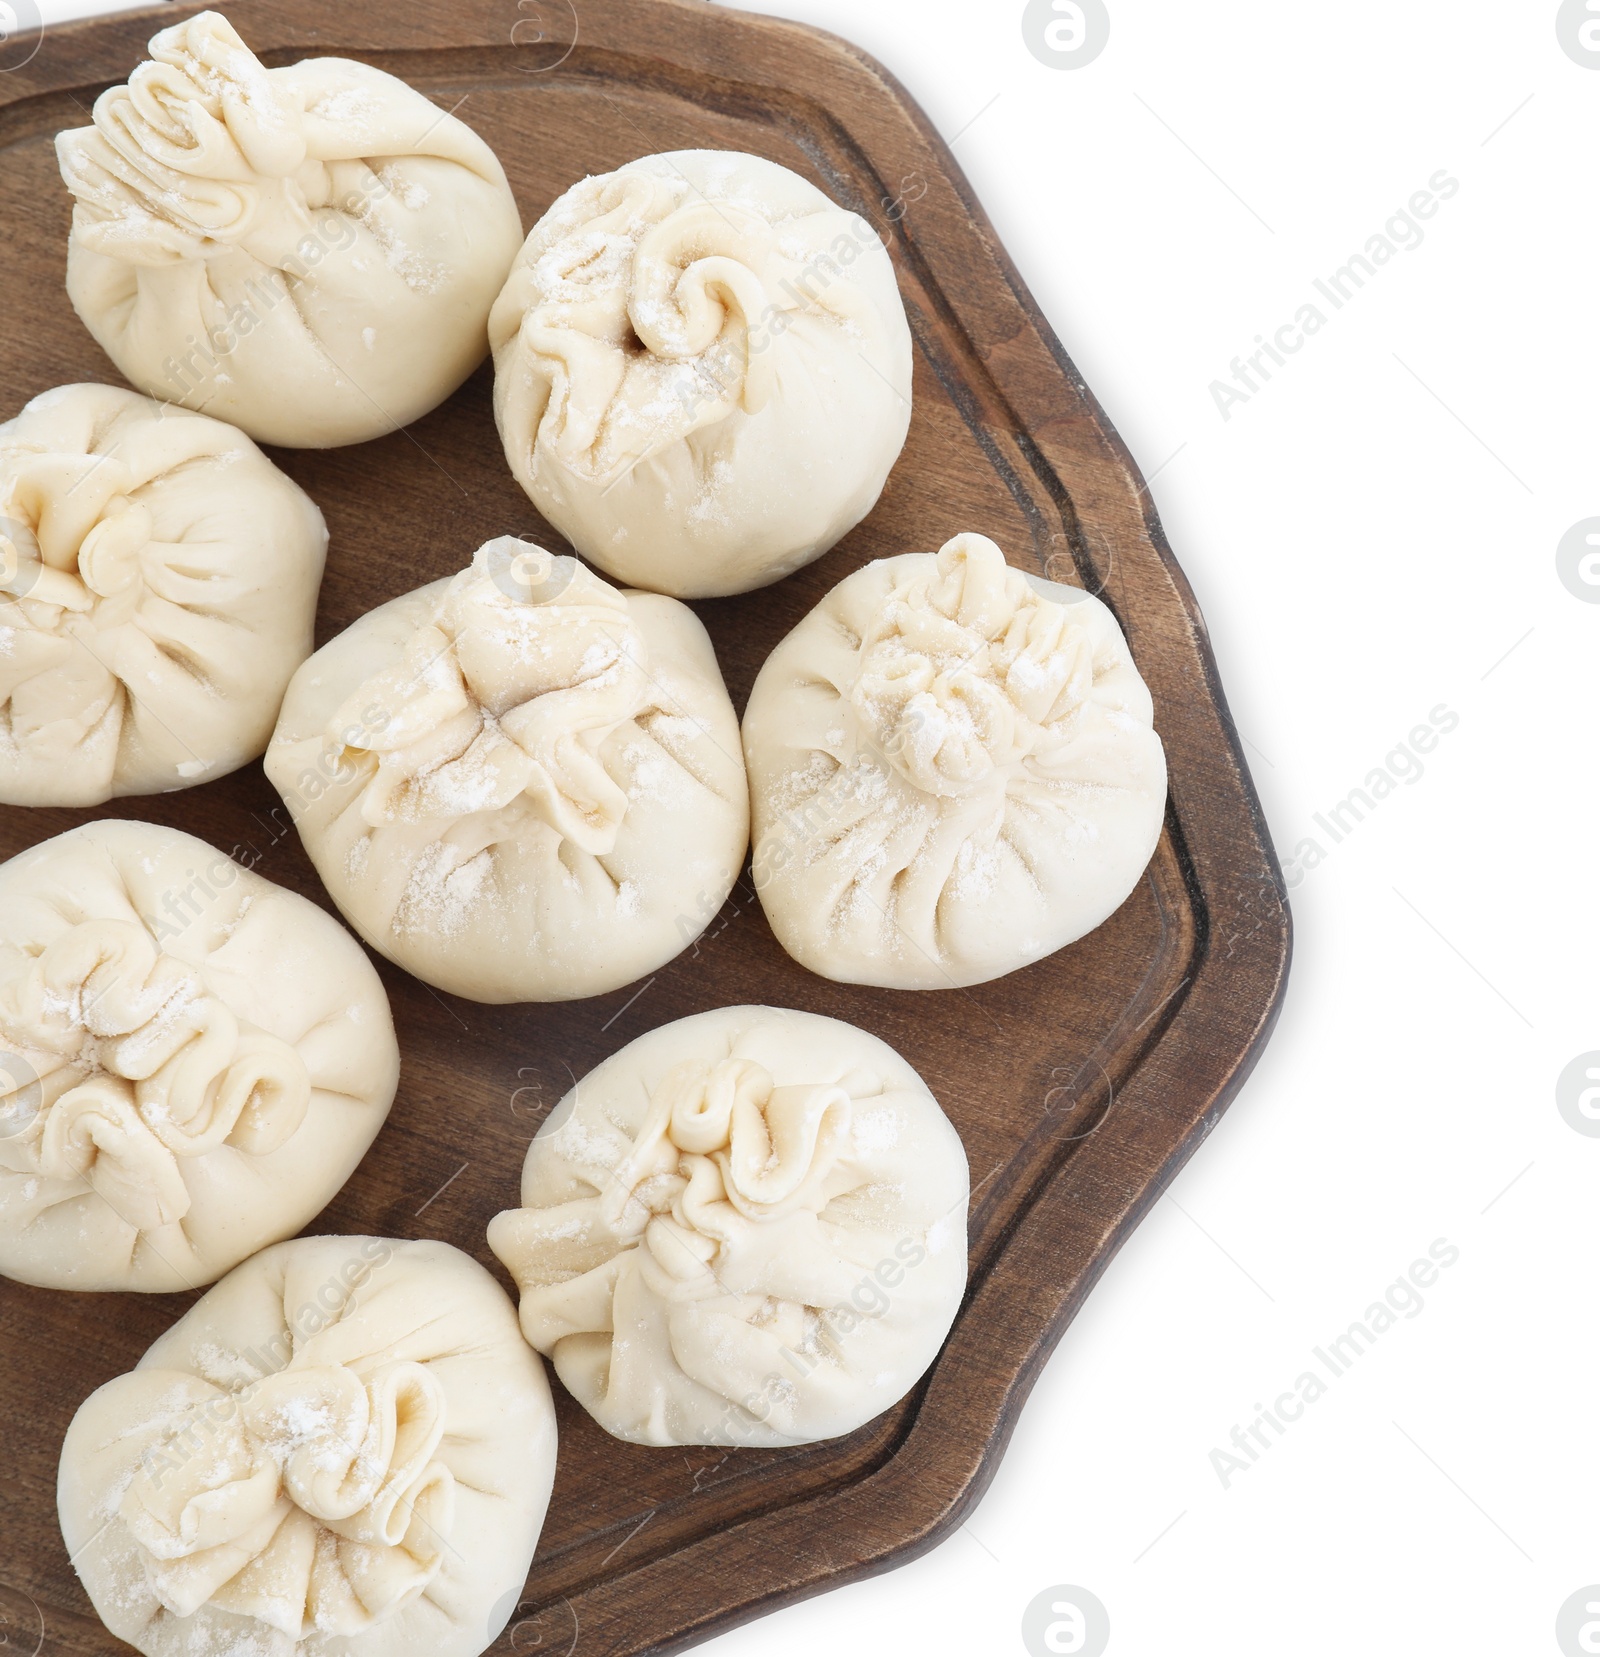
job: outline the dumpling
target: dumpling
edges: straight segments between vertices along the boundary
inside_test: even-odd
[[[0,866],[0,1275],[49,1288],[173,1292],[210,1283],[259,1248],[299,1231],[344,1184],[382,1127],[395,1095],[400,1061],[388,1002],[376,973],[357,943],[321,908],[245,869],[204,841],[157,825],[113,820],[88,824],[39,845]]]
[[[612,1435],[638,1443],[784,1446],[848,1434],[902,1399],[935,1359],[965,1293],[968,1166],[959,1136],[918,1074],[887,1043],[834,1018],[748,1005],[688,1017],[639,1038],[593,1070],[561,1101],[529,1147],[519,1207],[492,1221],[488,1242],[521,1288],[521,1328],[581,1404]]]
[[[86,807],[118,796],[176,790],[222,776],[263,753],[289,678],[309,653],[328,540],[323,517],[313,502],[236,428],[114,387],[76,384],[43,394],[0,430],[0,803]]]
[[[874,228],[797,175],[759,157],[729,151],[685,151],[643,158],[609,175],[586,179],[557,201],[530,236],[491,315],[497,419],[511,468],[543,516],[585,557],[618,580],[687,598],[739,593],[774,582],[824,553],[872,510],[908,435],[912,395],[912,341],[892,262]]]
[[[467,570],[376,609],[314,655],[292,681],[265,765],[335,903],[372,946],[429,984],[481,1002],[552,1001],[599,995],[657,969],[692,943],[721,907],[741,869],[748,841],[748,801],[736,719],[706,631],[685,605],[659,595],[619,592],[576,562],[508,537],[484,545]]]
[[[1133,891],[1159,842],[1166,795],[1165,751],[1152,726],[1153,704],[1113,615],[1096,597],[1010,568],[994,542],[968,533],[933,554],[908,554],[871,563],[842,581],[779,645],[756,678],[743,724],[754,820],[754,880],[774,933],[795,960],[826,978],[893,988],[936,989],[985,983],[1050,954],[1102,924]]]
[[[79,1409],[63,1443],[58,1479],[58,1511],[66,1549],[109,1632],[151,1657],[476,1657],[496,1641],[522,1591],[550,1496],[556,1455],[556,1421],[543,1367],[522,1341],[510,1300],[482,1267],[444,1242],[320,1236],[281,1243],[235,1269],[150,1348],[134,1369],[101,1387]]]
[[[221,14],[208,10],[160,32],[150,42],[151,58],[95,102],[92,126],[60,133],[56,144],[62,177],[76,200],[68,257],[68,292],[82,320],[124,376],[149,393],[234,422],[261,442],[296,447],[329,447],[372,439],[412,422],[448,397],[487,355],[486,320],[522,239],[521,219],[502,167],[484,140],[421,93],[381,70],[335,57],[266,69]]]

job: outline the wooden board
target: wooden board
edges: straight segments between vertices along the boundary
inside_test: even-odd
[[[951,156],[902,89],[873,61],[831,36],[686,0],[464,0],[248,0],[226,8],[245,38],[275,66],[320,53],[356,57],[406,78],[488,137],[505,163],[529,227],[575,179],[654,151],[704,145],[752,150],[798,170],[881,227],[897,264],[918,347],[917,408],[907,451],[874,515],[827,557],[774,589],[699,605],[739,708],[766,653],[829,588],[861,563],[981,529],[1020,566],[1088,587],[1113,605],[1152,691],[1172,773],[1168,827],[1147,878],[1114,919],[1086,940],[1023,972],[974,990],[915,994],[853,989],[809,976],[776,946],[746,876],[698,946],[647,982],[586,1003],[493,1009],[440,996],[380,961],[401,1033],[405,1073],[392,1119],[352,1181],[308,1230],[444,1237],[506,1279],[483,1241],[488,1218],[513,1202],[527,1139],[576,1074],[659,1023],[732,1002],[767,1001],[848,1019],[891,1041],[921,1071],[962,1133],[974,1173],[970,1292],[943,1356],[903,1405],[843,1441],[781,1452],[648,1449],[612,1442],[558,1389],[561,1459],[550,1515],[519,1613],[494,1650],[614,1657],[672,1652],[792,1600],[905,1561],[949,1533],[986,1487],[1039,1368],[1112,1255],[1214,1123],[1268,1038],[1283,990],[1291,937],[1283,889],[1195,603],[1128,456],[1026,292]],[[488,369],[410,431],[341,452],[272,454],[326,511],[333,537],[318,643],[378,603],[460,568],[484,538],[527,531],[558,547],[506,470],[492,422]],[[75,1408],[92,1389],[127,1369],[194,1297],[70,1296],[0,1283],[0,1429],[8,1449],[1,1601],[15,1620],[37,1605],[52,1654],[117,1652],[73,1575],[55,1523],[57,1449]],[[83,122],[97,92],[126,78],[153,29],[199,7],[186,6],[59,29],[26,68],[0,76],[0,216],[7,247],[0,299],[0,420],[48,386],[117,377],[71,311],[62,287],[70,202],[55,173],[52,134]],[[292,889],[327,902],[259,764],[214,785],[94,812],[4,810],[0,856],[98,816],[134,816],[197,832]]]

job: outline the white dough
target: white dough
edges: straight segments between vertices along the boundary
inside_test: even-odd
[[[354,61],[320,57],[279,69],[265,69],[221,14],[205,11],[155,35],[149,60],[95,102],[92,125],[57,136],[61,175],[76,200],[68,259],[68,292],[80,316],[124,376],[149,393],[231,420],[260,441],[294,447],[326,447],[365,441],[409,424],[447,398],[487,355],[486,320],[522,238],[521,216],[494,152],[471,129],[397,78]]]
[[[488,1241],[522,1289],[521,1328],[591,1415],[615,1437],[646,1444],[791,1445],[844,1435],[896,1404],[930,1366],[951,1326],[966,1285],[968,1164],[958,1135],[917,1073],[887,1044],[847,1023],[807,1013],[746,1005],[690,1016],[639,1038],[596,1068],[561,1101],[528,1149],[519,1207],[492,1221]]]
[[[329,537],[317,506],[236,428],[108,385],[71,385],[43,394],[0,429],[0,803],[91,806],[115,797],[175,790],[220,777],[262,754],[290,676],[308,654]]]
[[[779,645],[756,678],[742,727],[752,793],[755,883],[777,939],[799,963],[832,980],[907,989],[937,989],[985,983],[1050,954],[1102,924],[1134,890],[1159,842],[1166,796],[1165,752],[1152,727],[1153,705],[1114,617],[1098,598],[1009,568],[994,542],[970,533],[953,539],[937,554],[907,554],[869,564],[840,583]]]
[[[774,582],[824,553],[871,511],[906,440],[912,400],[912,341],[891,260],[874,228],[789,170],[757,157],[730,151],[685,151],[643,158],[609,175],[587,178],[556,202],[530,236],[491,315],[497,418],[511,468],[542,514],[589,560],[621,581],[684,598],[739,593]]]
[[[444,1242],[321,1236],[283,1243],[254,1257],[216,1286],[145,1353],[136,1368],[101,1387],[79,1408],[61,1451],[57,1503],[65,1546],[105,1627],[149,1657],[475,1657],[493,1644],[519,1599],[546,1511],[556,1460],[556,1422],[544,1369],[522,1341],[510,1300],[482,1267]]]
[[[690,945],[721,908],[744,862],[749,808],[736,719],[706,631],[687,606],[659,595],[619,592],[579,564],[508,537],[483,546],[468,569],[374,610],[310,659],[293,680],[265,764],[336,904],[371,945],[428,983],[481,1002],[548,1001],[599,995],[655,970]]]
[[[0,866],[0,1275],[54,1289],[169,1292],[208,1284],[258,1249],[300,1230],[344,1184],[384,1123],[396,1090],[400,1062],[389,1006],[378,976],[356,942],[317,906],[245,869],[204,841],[157,825],[111,820],[88,824],[39,845]]]

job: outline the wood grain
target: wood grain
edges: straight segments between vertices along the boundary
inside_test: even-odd
[[[848,1439],[793,1451],[658,1451],[612,1442],[557,1388],[562,1444],[554,1502],[521,1607],[494,1650],[622,1657],[671,1652],[795,1599],[902,1562],[946,1536],[987,1486],[1037,1372],[1114,1252],[1213,1125],[1267,1040],[1282,994],[1291,943],[1285,896],[1198,611],[1130,459],[1030,299],[950,154],[891,75],[857,50],[815,31],[684,0],[503,1],[245,0],[225,8],[245,38],[273,65],[320,53],[355,57],[402,76],[483,133],[502,156],[528,226],[576,179],[657,150],[712,145],[750,150],[796,169],[879,226],[895,259],[918,347],[915,420],[904,457],[874,515],[826,558],[772,590],[699,605],[739,708],[767,652],[832,585],[868,559],[936,547],[962,529],[994,536],[1016,565],[1088,587],[1112,604],[1153,693],[1172,778],[1167,830],[1147,878],[1118,914],[1090,938],[1023,972],[975,990],[912,994],[842,987],[808,975],[780,951],[745,878],[697,946],[643,985],[563,1007],[488,1008],[438,995],[380,960],[401,1033],[405,1072],[392,1120],[351,1182],[308,1230],[444,1237],[508,1281],[484,1244],[486,1221],[514,1201],[526,1141],[575,1075],[658,1023],[731,1002],[764,1001],[849,1019],[896,1045],[925,1077],[964,1136],[975,1182],[969,1295],[943,1355],[912,1398]],[[405,432],[334,453],[272,452],[325,510],[333,537],[318,643],[379,603],[460,568],[483,539],[527,532],[560,549],[503,465],[486,367],[443,407]],[[58,1445],[80,1400],[131,1364],[195,1297],[68,1296],[0,1282],[0,1431],[11,1449],[0,1599],[37,1605],[51,1653],[122,1652],[93,1616],[56,1530],[53,1491]],[[55,173],[51,139],[132,69],[153,29],[199,8],[187,5],[53,30],[30,65],[0,78],[0,213],[9,249],[0,317],[0,420],[53,384],[118,378],[73,314],[62,287],[70,202]],[[132,816],[194,831],[325,906],[329,905],[259,764],[211,786],[96,811],[3,811],[0,855],[7,856],[94,816]]]

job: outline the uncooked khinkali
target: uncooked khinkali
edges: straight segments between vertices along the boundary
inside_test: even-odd
[[[853,1026],[817,1015],[747,1005],[687,1017],[636,1040],[590,1073],[559,1104],[530,1146],[522,1176],[521,1206],[492,1221],[488,1242],[522,1288],[521,1328],[587,1410],[615,1437],[648,1444],[790,1445],[848,1433],[899,1401],[931,1364],[951,1326],[966,1284],[967,1161],[958,1135],[917,1073],[887,1044]]]
[[[561,1000],[603,994],[661,966],[690,944],[719,910],[741,868],[748,840],[748,801],[737,724],[706,630],[684,605],[660,595],[618,592],[570,557],[556,559],[525,542],[510,537],[485,544],[467,570],[378,608],[318,652],[293,680],[265,764],[336,904],[371,945],[430,984],[482,1002]]]
[[[208,1284],[257,1249],[300,1230],[343,1185],[383,1125],[396,1091],[399,1058],[389,1007],[378,977],[356,942],[317,906],[242,868],[205,841],[156,825],[114,820],[92,823],[45,842],[0,866],[0,1274],[49,1288],[167,1292]]]
[[[782,166],[734,151],[685,151],[643,159],[568,190],[534,229],[491,316],[497,418],[511,468],[540,511],[585,557],[621,581],[687,598],[738,593],[770,583],[820,556],[871,511],[904,444],[912,410],[912,342],[892,263],[873,227]]]
[[[89,127],[64,132],[56,139],[61,174],[76,199],[68,262],[68,294],[91,332],[129,381],[152,393],[232,421],[261,441],[299,448],[363,442],[407,424],[442,402],[486,356],[486,319],[522,238],[520,216],[498,159],[475,133],[404,82],[358,62],[325,57],[267,70],[218,12],[203,12],[157,34],[128,84],[100,95]]]
[[[773,930],[794,959],[828,979],[906,989],[934,989],[984,983],[1052,953],[1105,921],[1134,890],[1159,840],[1166,796],[1165,757],[1152,725],[1152,702],[1112,613],[1094,596],[1009,568],[998,546],[979,535],[961,535],[935,554],[909,554],[871,563],[841,582],[776,648],[755,683],[743,723],[756,840],[754,879]]]
[[[309,653],[328,536],[314,503],[236,428],[109,386],[77,385],[46,392],[0,429],[0,803],[89,806],[117,796],[176,790],[222,776],[262,754],[289,678]]]
[[[510,1300],[482,1267],[444,1242],[315,1236],[281,1244],[254,1257],[216,1286],[146,1352],[135,1369],[101,1387],[80,1407],[63,1444],[57,1491],[62,1532],[74,1565],[107,1629],[150,1657],[476,1657],[497,1638],[525,1582],[551,1491],[556,1452],[555,1417],[543,1368],[521,1339]]]

